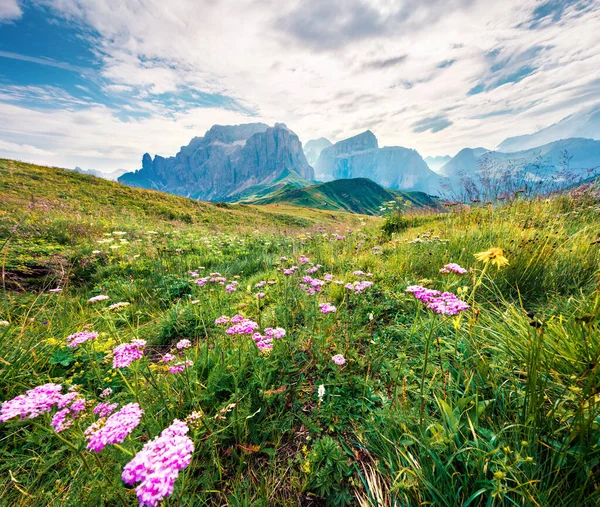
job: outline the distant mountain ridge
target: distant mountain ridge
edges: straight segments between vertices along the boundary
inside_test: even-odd
[[[357,178],[353,179],[341,179],[300,188],[294,188],[286,186],[262,198],[248,201],[253,204],[289,204],[297,206],[336,211],[344,211],[372,215],[379,214],[381,206],[400,197],[404,198],[416,207],[437,207],[436,201],[423,192],[403,192],[384,188],[368,178]]]
[[[79,167],[75,167],[74,169],[68,169],[82,174],[86,174],[105,179],[113,181],[117,181],[119,177],[128,171],[124,169],[117,169],[108,173],[93,169],[83,169]]]
[[[321,136],[321,138],[313,140],[306,142],[303,149],[307,160],[310,165],[314,168],[320,155],[322,150],[332,145],[332,143],[327,139]],[[315,174],[316,179],[319,179],[319,175]]]
[[[574,138],[585,138],[589,139],[600,140],[600,103],[567,116],[557,123],[531,134],[507,138],[507,139],[498,145],[497,150],[503,152],[515,152],[527,150],[546,145],[552,142]]]
[[[314,170],[307,162],[298,136],[283,124],[278,123],[271,127],[261,122],[241,125],[231,126],[215,125],[206,132],[205,136],[193,138],[187,146],[182,147],[176,156],[167,158],[157,155],[153,159],[146,153],[142,159],[142,168],[137,171],[124,174],[117,181],[129,185],[160,190],[197,199],[213,201],[225,200],[230,196],[257,185],[268,185],[290,171],[307,180],[314,180]]]
[[[402,147],[379,147],[377,137],[368,130],[360,134],[338,142],[333,145],[322,150],[316,165],[315,171],[319,178],[328,181],[336,179],[369,178],[387,188],[399,190],[412,190],[421,191],[431,194],[437,194],[440,189],[440,184],[443,179],[431,170],[419,154],[414,150]]]
[[[580,138],[572,138],[557,141],[541,146],[526,150],[510,153],[488,150],[481,148],[461,150],[454,158],[441,168],[440,173],[447,177],[451,182],[458,182],[461,178],[476,176],[484,171],[493,176],[498,177],[511,171],[517,171],[526,179],[556,179],[571,177],[582,179],[589,178],[594,171],[600,172],[600,141]]]
[[[443,156],[434,156],[436,157],[429,156],[424,159],[429,168],[435,172],[437,172],[448,162],[453,158],[449,155],[445,155]]]

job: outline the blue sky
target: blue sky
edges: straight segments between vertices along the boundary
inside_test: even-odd
[[[283,121],[305,141],[323,136],[335,141],[371,128],[382,145],[400,145],[417,149],[423,155],[453,154],[467,146],[495,147],[506,137],[534,132],[600,100],[600,0],[359,0],[227,0],[0,0],[0,156],[59,166],[109,170],[140,168],[142,153],[170,155],[215,124]]]

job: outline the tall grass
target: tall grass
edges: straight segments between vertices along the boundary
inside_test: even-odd
[[[212,233],[201,223],[166,222],[145,216],[136,223],[136,213],[76,232],[61,247],[61,259],[23,289],[7,288],[8,309],[0,318],[11,321],[0,329],[0,398],[5,401],[47,381],[77,386],[93,406],[104,388],[113,388],[112,400],[122,405],[137,401],[146,412],[138,428],[118,447],[108,445],[99,455],[86,450],[82,432],[96,418],[89,413],[62,434],[54,435],[48,416],[0,424],[0,505],[136,505],[135,491],[124,487],[119,474],[134,453],[171,423],[195,411],[204,415],[190,433],[195,445],[192,464],[181,472],[168,505],[489,505],[590,506],[599,504],[600,260],[598,200],[588,195],[515,202],[502,208],[480,207],[416,219],[398,232],[382,231],[377,223],[341,225],[278,232],[266,225],[244,229],[238,220]],[[490,247],[502,247],[511,264],[500,269],[490,265],[476,288],[471,309],[458,318],[439,316],[417,304],[405,288],[416,283],[469,298],[484,268],[472,255]],[[250,336],[227,335],[215,322],[216,317],[241,313],[265,326],[284,327],[287,332],[269,355],[260,354]],[[367,278],[375,283],[361,295],[330,282],[317,296],[309,296],[298,286],[307,266],[297,263],[301,254],[322,265],[315,277],[329,273],[346,283]],[[148,342],[144,358],[119,372],[111,367],[110,356],[113,347],[138,337]],[[240,285],[230,295],[217,283],[198,287],[187,272],[202,267],[201,274],[217,272]],[[169,350],[193,361],[193,367],[171,375],[160,359]],[[66,348],[66,335],[92,328],[101,336],[75,349]],[[25,243],[11,242],[6,256],[28,256],[33,223],[21,231]],[[439,274],[439,268],[452,261],[471,270],[463,277]],[[36,225],[45,241],[58,241],[53,223]],[[331,302],[338,311],[327,316],[319,312],[317,302]],[[86,301],[96,294],[109,294],[110,301],[91,304]],[[184,337],[193,345],[181,353],[172,347]],[[267,295],[257,300],[256,282],[276,281],[260,289]],[[334,354],[344,354],[347,363],[340,368],[331,361]],[[121,301],[131,304],[118,311],[108,311],[108,305]],[[282,270],[295,262],[301,269],[287,277]],[[65,213],[62,217],[65,232],[76,219]],[[47,292],[60,284],[61,293]],[[357,270],[374,275],[353,275]]]

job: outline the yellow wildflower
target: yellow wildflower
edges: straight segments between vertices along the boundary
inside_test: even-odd
[[[490,262],[495,265],[499,268],[509,264],[508,259],[504,255],[503,250],[499,248],[491,248],[486,251],[480,252],[474,255],[477,260],[485,263],[486,264]]]

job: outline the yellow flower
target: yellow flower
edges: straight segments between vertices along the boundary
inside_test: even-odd
[[[480,252],[474,255],[477,260],[485,263],[486,264],[490,262],[495,265],[499,268],[509,264],[508,259],[504,255],[503,250],[499,248],[491,248],[486,251]]]

